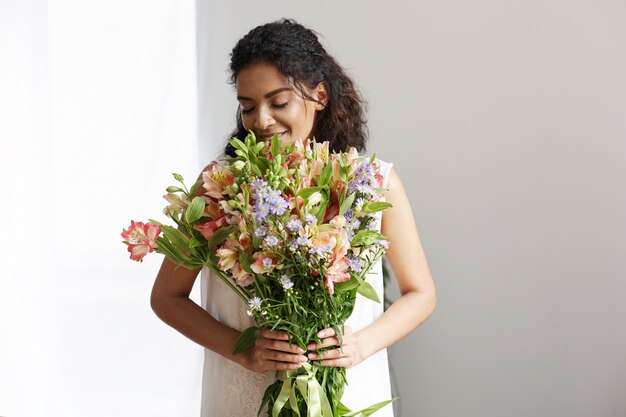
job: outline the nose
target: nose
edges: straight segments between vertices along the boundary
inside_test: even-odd
[[[265,106],[258,106],[253,124],[254,130],[257,131],[264,131],[268,129],[274,122],[272,115],[268,108]]]

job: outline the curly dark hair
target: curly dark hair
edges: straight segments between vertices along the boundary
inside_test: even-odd
[[[231,52],[230,75],[229,83],[234,85],[241,70],[250,65],[262,62],[269,62],[274,64],[284,76],[288,78],[305,98],[316,101],[303,90],[303,85],[310,89],[315,87],[321,82],[327,83],[329,96],[326,106],[318,113],[314,128],[314,135],[319,140],[329,142],[330,149],[338,152],[346,150],[347,146],[355,147],[359,151],[365,151],[367,136],[367,128],[365,116],[366,103],[351,79],[333,57],[329,55],[320,43],[316,32],[306,28],[292,19],[283,19],[255,27],[238,42]],[[236,113],[236,128],[229,137],[245,138],[248,133],[243,125],[239,111]],[[229,143],[225,150],[227,155],[234,156],[234,150]]]

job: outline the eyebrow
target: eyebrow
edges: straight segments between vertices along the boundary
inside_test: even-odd
[[[269,98],[280,93],[284,91],[291,91],[291,88],[286,87],[282,87],[275,90],[271,91],[264,95],[264,98]],[[241,101],[255,101],[251,98],[237,95],[237,99]]]

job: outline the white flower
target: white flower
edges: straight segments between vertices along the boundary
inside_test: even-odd
[[[285,290],[288,289],[292,288],[294,284],[293,283],[287,275],[283,274],[279,279],[281,285]]]
[[[248,305],[250,310],[253,311],[257,309],[260,309],[262,302],[262,300],[258,297],[253,297],[248,301]]]

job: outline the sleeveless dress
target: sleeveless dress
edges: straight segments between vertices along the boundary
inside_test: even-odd
[[[202,387],[201,417],[256,417],[265,389],[275,381],[275,371],[260,373],[250,371],[210,350],[205,348]],[[359,364],[346,370],[347,384],[341,401],[354,412],[379,402],[391,399],[391,394],[387,350],[383,349]],[[246,314],[247,305],[206,267],[201,270],[201,297],[202,307],[216,319],[235,329],[241,330],[254,325],[253,319]],[[367,326],[383,314],[383,306],[359,295],[356,300],[354,312],[345,323],[355,332]],[[382,265],[380,261],[372,269],[366,279],[376,290],[381,300],[383,299],[383,284]],[[386,188],[392,164],[377,160]],[[375,417],[393,417],[393,406],[389,404],[374,414]],[[380,232],[381,211],[375,215],[377,228]]]

